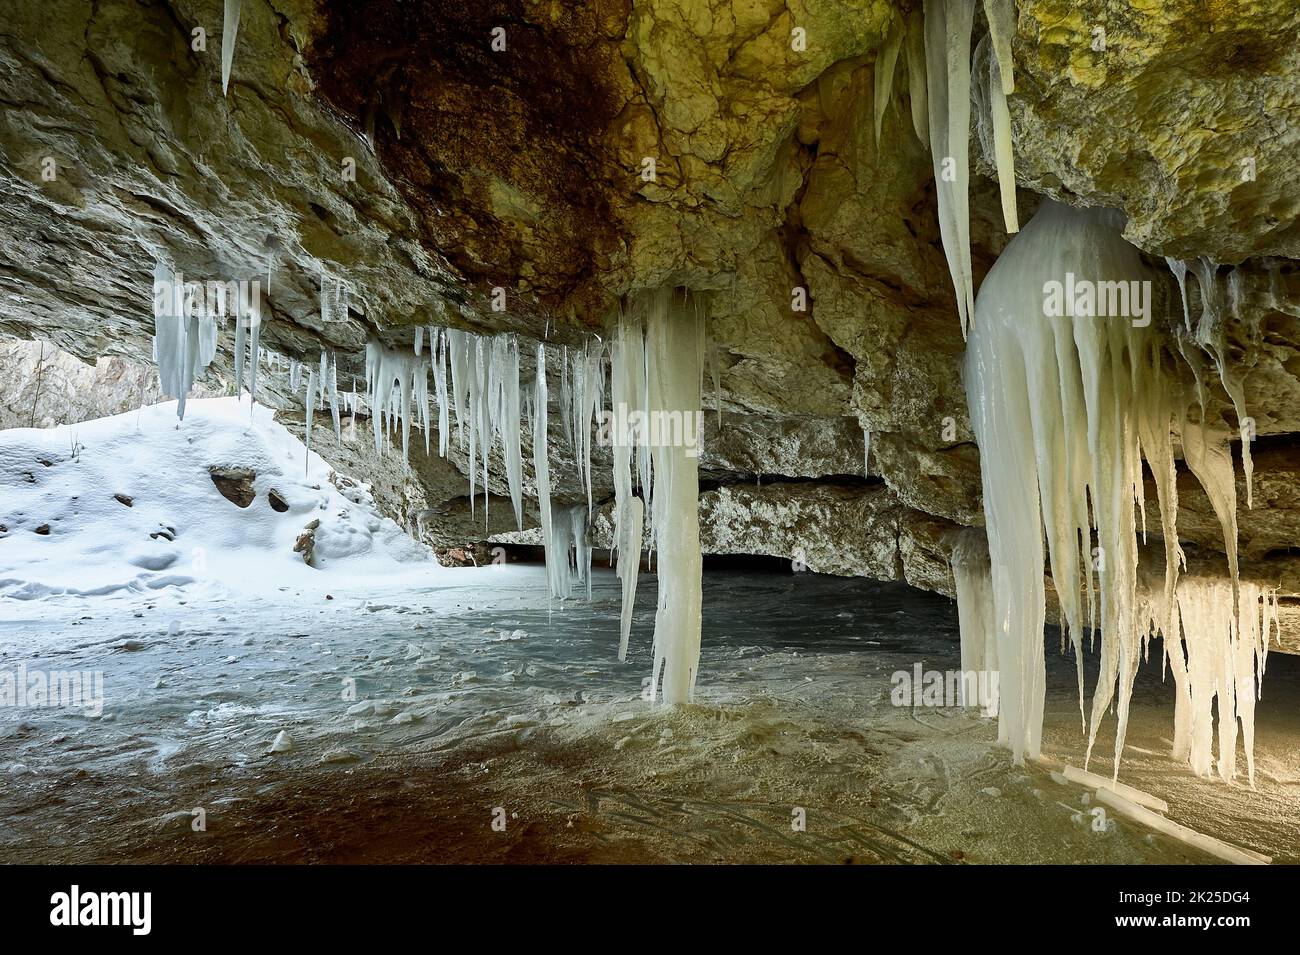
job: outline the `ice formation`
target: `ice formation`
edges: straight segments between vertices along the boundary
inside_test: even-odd
[[[614,440],[612,447],[615,500],[614,517],[616,536],[615,549],[622,596],[618,659],[626,660],[641,555],[645,518],[644,501],[633,493],[633,476],[634,468],[644,493],[649,483],[649,451],[636,440]],[[611,400],[615,410],[622,408],[645,413],[647,400],[644,332],[640,322],[620,313],[611,337],[610,359]]]
[[[1151,620],[1165,634],[1173,631],[1172,606],[1180,595],[1173,432],[1180,432],[1187,465],[1202,483],[1223,523],[1230,561],[1229,594],[1237,592],[1234,473],[1225,438],[1205,422],[1185,423],[1182,379],[1166,363],[1157,327],[1137,317],[1133,297],[1151,288],[1151,276],[1134,248],[1121,239],[1121,223],[1105,211],[1075,210],[1049,200],[999,259],[982,286],[964,368],[967,396],[980,451],[1000,677],[999,737],[1019,760],[1039,755],[1044,697],[1044,532],[1064,630],[1081,660],[1085,593],[1089,626],[1101,630],[1101,668],[1088,720],[1089,754],[1104,716],[1114,702],[1117,719],[1114,774],[1118,776],[1133,682]],[[1143,505],[1142,457],[1149,463],[1157,491],[1165,550],[1165,571],[1157,608],[1139,594],[1137,514]],[[1223,649],[1230,641],[1229,626],[1196,611],[1188,658],[1198,640]],[[1050,305],[1060,285],[1078,290],[1060,312]],[[1240,613],[1251,614],[1257,590],[1243,595]],[[1234,617],[1239,632],[1254,633],[1244,617]],[[1225,612],[1236,615],[1235,602],[1228,600]],[[1244,726],[1250,713],[1238,707]]]
[[[890,32],[882,49],[878,51],[874,66],[873,90],[874,94],[874,121],[875,141],[879,147],[883,120],[891,95],[895,71],[903,37],[903,23],[901,19]]]
[[[221,54],[221,72],[223,97],[227,93],[241,11],[241,0],[224,0],[224,7]]]
[[[1175,685],[1173,758],[1187,762],[1198,776],[1208,776],[1215,768],[1222,779],[1233,782],[1237,775],[1237,737],[1240,724],[1249,784],[1254,787],[1254,704],[1262,685],[1270,636],[1279,631],[1276,593],[1251,582],[1241,582],[1235,593],[1231,580],[1185,577],[1180,580],[1172,603],[1161,589],[1140,594],[1140,623],[1150,635],[1162,634],[1165,659]],[[1213,758],[1217,714],[1218,759]]]
[[[164,393],[177,399],[177,417],[184,419],[187,396],[196,378],[211,363],[216,351],[217,327],[214,316],[208,314],[206,301],[196,299],[189,286],[161,260],[155,265],[153,293],[155,330],[153,342],[153,358],[159,369],[160,386]]]
[[[926,76],[924,17],[922,7],[915,7],[908,16],[905,33],[905,51],[908,71],[910,107],[914,131],[922,144],[928,148],[930,144]]]
[[[998,673],[997,641],[990,560],[984,532],[977,528],[967,528],[959,533],[953,543],[951,564],[957,593],[959,617],[961,670],[963,675]],[[993,690],[985,700],[969,700],[965,698],[966,679],[958,683],[962,693],[961,706],[981,705],[985,716],[998,716],[996,685],[989,681],[985,683]]]
[[[965,337],[974,308],[974,284],[970,257],[968,171],[968,149],[971,103],[970,44],[974,12],[974,0],[925,0],[924,9],[929,136],[935,179],[941,237],[956,293],[960,324]]]
[[[991,52],[991,36],[980,41],[974,61],[982,76],[975,88],[980,109],[981,126],[986,118],[994,155],[1005,228],[1010,235],[1019,230],[1010,117],[1006,99],[1007,93],[1001,74],[1002,65],[1000,59]]]
[[[693,695],[700,657],[702,572],[698,506],[698,457],[682,443],[662,440],[650,447],[652,482],[650,492],[651,534],[656,554],[659,587],[654,640],[654,664],[651,683],[652,700],[661,691],[666,704],[687,703]],[[696,301],[662,288],[634,303],[643,317],[648,412],[653,416],[694,415],[700,414],[704,347],[704,323]]]

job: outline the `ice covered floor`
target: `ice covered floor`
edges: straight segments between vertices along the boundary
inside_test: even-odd
[[[1077,862],[1201,862],[1207,858],[1120,819],[1106,833],[1093,832],[1078,788],[1055,785],[1041,768],[1016,769],[992,742],[994,724],[956,710],[894,707],[889,700],[890,674],[920,661],[928,669],[958,668],[955,605],[907,588],[808,575],[707,574],[699,704],[667,711],[640,700],[653,618],[654,577],[648,578],[637,602],[629,661],[617,663],[619,601],[616,577],[598,573],[593,601],[549,607],[540,566],[452,571],[424,587],[372,587],[332,595],[296,586],[235,600],[194,587],[0,601],[0,670],[18,666],[105,671],[106,706],[100,719],[65,710],[0,708],[0,844],[8,861],[416,861]],[[1169,800],[1171,818],[1287,862],[1300,861],[1300,660],[1271,657],[1258,736],[1259,792],[1196,779],[1167,760],[1171,694],[1153,667],[1139,677],[1129,738],[1135,747],[1123,779]],[[1069,761],[1082,759],[1072,662],[1051,654],[1046,750]],[[807,811],[807,832],[790,829],[795,806]],[[288,752],[267,752],[282,731],[293,741]],[[206,831],[194,831],[192,809],[205,809]],[[497,806],[505,810],[505,832],[491,828]]]

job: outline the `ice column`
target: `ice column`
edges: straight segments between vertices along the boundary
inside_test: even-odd
[[[985,716],[998,716],[997,688],[998,660],[991,569],[987,545],[983,530],[968,527],[957,534],[953,544],[951,561],[958,599],[962,680],[959,686],[961,693],[961,705],[971,707],[980,705]],[[985,692],[983,698],[970,699],[966,690],[973,686]]]
[[[659,593],[654,640],[654,667],[652,675],[652,698],[657,695],[661,678],[663,701],[672,704],[688,702],[693,694],[700,653],[702,570],[698,513],[698,449],[686,448],[685,442],[666,440],[662,437],[651,449],[653,484],[651,506],[653,537],[658,560]],[[663,421],[701,415],[701,399],[705,327],[696,302],[664,288],[649,294],[643,302],[649,414]]]

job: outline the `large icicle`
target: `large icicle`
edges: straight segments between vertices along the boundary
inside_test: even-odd
[[[241,0],[225,0],[223,22],[221,56],[221,72],[223,97],[227,93],[241,11]]]
[[[177,417],[183,420],[188,394],[194,382],[215,356],[217,340],[217,328],[214,316],[207,314],[207,305],[198,286],[188,285],[161,259],[154,269],[153,300],[155,326],[153,356],[159,370],[160,385],[163,392],[177,399]]]
[[[546,567],[551,596],[562,599],[567,596],[570,586],[567,579],[568,557],[567,536],[563,552],[556,545],[556,523],[552,508],[548,448],[548,392],[546,376],[546,357],[544,345],[538,342],[536,356],[536,370],[533,427],[533,462],[539,509],[539,516],[545,549]]]
[[[988,50],[988,39],[982,41],[976,55],[976,62],[984,64],[982,86],[978,87],[981,101],[987,109],[1005,227],[1008,234],[1015,234],[1019,229],[1013,147],[1009,112],[1003,83],[1000,72],[1001,67],[999,59]]]
[[[1089,730],[1089,749],[1118,686],[1116,774],[1127,724],[1129,697],[1140,656],[1135,607],[1137,552],[1135,505],[1141,481],[1140,455],[1145,449],[1156,473],[1167,472],[1174,391],[1158,360],[1159,342],[1150,325],[1135,324],[1137,296],[1150,278],[1135,249],[1121,239],[1119,225],[1104,211],[1078,211],[1048,200],[1023,232],[1012,241],[981,287],[977,319],[966,357],[965,380],[974,429],[980,446],[986,521],[993,574],[1000,670],[1000,738],[1019,760],[1039,754],[1045,684],[1043,655],[1044,593],[1044,528],[1064,625],[1079,654],[1082,621],[1080,591],[1095,569],[1100,590],[1101,674],[1094,694]],[[1118,314],[1096,315],[1098,300],[1087,295],[1109,282],[1121,282],[1129,307]],[[1165,538],[1176,540],[1172,509],[1161,503]],[[1089,529],[1089,501],[1098,538],[1095,551]]]
[[[891,96],[896,68],[904,31],[903,22],[900,18],[891,30],[883,47],[878,51],[873,69],[874,119],[875,143],[879,147],[883,121]]]
[[[632,477],[635,457],[647,456],[637,434],[612,434],[612,449],[615,499],[614,514],[616,540],[617,568],[622,594],[618,659],[626,660],[641,554],[645,516],[644,501],[633,494]],[[644,415],[646,397],[644,334],[640,321],[621,314],[614,329],[611,342],[611,397],[614,420],[630,420],[634,411]]]
[[[924,14],[921,7],[916,7],[909,13],[905,34],[905,53],[907,62],[909,83],[909,95],[913,128],[922,145],[930,147],[927,90]]]
[[[1016,26],[1016,11],[1015,0],[983,0],[1001,91],[1004,97],[1014,92],[1013,61],[1011,45]]]
[[[698,458],[682,442],[666,441],[662,439],[651,448],[654,486],[651,502],[651,523],[658,564],[659,593],[654,640],[654,663],[651,686],[652,699],[657,696],[661,678],[663,699],[671,705],[691,700],[698,671],[700,648],[702,575],[698,506]],[[643,298],[649,412],[664,421],[700,415],[705,328],[696,303],[663,288]]]
[[[941,236],[956,295],[960,322],[964,338],[974,309],[974,288],[969,239],[968,149],[970,116],[970,40],[974,11],[974,0],[925,0],[925,42],[931,153],[935,178]]]

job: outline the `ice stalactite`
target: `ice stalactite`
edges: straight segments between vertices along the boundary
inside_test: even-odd
[[[869,428],[863,427],[864,462],[864,476],[870,477],[870,467],[869,462],[870,456],[871,436],[871,432]]]
[[[215,356],[217,343],[217,326],[214,317],[208,314],[205,302],[161,259],[154,269],[153,300],[155,331],[153,342],[153,357],[159,371],[160,386],[163,392],[177,399],[177,417],[183,420],[188,394],[194,382]]]
[[[1139,621],[1151,635],[1163,635],[1163,652],[1175,685],[1173,758],[1188,763],[1196,774],[1205,778],[1215,772],[1229,783],[1237,777],[1237,729],[1240,724],[1247,779],[1254,788],[1254,709],[1264,674],[1270,637],[1278,633],[1276,592],[1242,581],[1237,601],[1231,584],[1220,579],[1185,577],[1180,581],[1174,602],[1163,592],[1144,593],[1141,598],[1142,617]],[[1219,755],[1215,759],[1215,736]]]
[[[221,54],[221,72],[223,97],[227,94],[228,85],[232,66],[241,10],[241,0],[224,0],[224,7]]]
[[[1203,775],[1209,772],[1213,700],[1219,700],[1219,775],[1234,777],[1238,719],[1244,731],[1248,775],[1253,779],[1253,708],[1270,633],[1269,594],[1238,580],[1235,477],[1227,432],[1185,418],[1189,396],[1151,320],[1151,278],[1135,250],[1120,238],[1121,222],[1106,212],[1073,210],[1049,200],[993,267],[980,292],[965,368],[968,399],[980,450],[993,588],[1001,682],[1000,737],[1019,759],[1038,755],[1043,708],[1043,533],[1066,632],[1081,659],[1082,590],[1088,593],[1089,621],[1101,630],[1100,672],[1087,724],[1090,755],[1101,723],[1113,702],[1117,720],[1113,775],[1118,778],[1133,682],[1147,635],[1162,632],[1177,691],[1174,754]],[[1205,490],[1223,530],[1229,572],[1226,580],[1180,579],[1174,435],[1178,435],[1186,464]],[[1161,583],[1140,582],[1137,515],[1144,506],[1142,458],[1154,476],[1164,543],[1164,575]],[[1196,358],[1174,330],[1179,353],[1190,362]],[[1195,343],[1214,350],[1214,333]],[[1094,621],[1093,573],[1100,609]]]
[[[435,397],[438,409],[439,455],[445,458],[449,447],[448,441],[450,420],[450,409],[448,403],[447,372],[447,333],[440,329],[432,329],[433,335],[430,345],[430,355],[433,365],[435,388]]]
[[[896,68],[904,32],[903,20],[899,20],[887,36],[885,44],[877,53],[874,68],[873,92],[874,96],[874,122],[875,142],[879,148],[883,119],[891,97]]]
[[[999,80],[999,85],[1004,97],[1014,92],[1013,62],[1011,45],[1016,25],[1016,11],[1015,0],[984,0],[984,7],[990,31],[990,38]]]
[[[552,596],[561,599],[568,596],[567,579],[567,538],[563,555],[556,547],[556,524],[552,506],[548,445],[548,389],[546,377],[546,356],[544,344],[538,343],[536,357],[536,374],[534,390],[533,424],[533,444],[534,470],[549,589]]]
[[[498,337],[494,344],[494,366],[498,368],[498,408],[495,417],[517,528],[523,529],[523,463],[521,425],[520,364],[518,345],[513,337]]]
[[[652,699],[659,693],[661,678],[663,700],[670,704],[689,702],[693,694],[700,657],[702,572],[698,506],[698,448],[687,447],[685,442],[661,439],[650,447],[652,465],[651,526],[656,555],[659,587],[654,640],[654,665],[652,673]],[[704,327],[698,300],[663,289],[651,293],[643,303],[649,415],[667,421],[701,415]]]
[[[1011,126],[1006,93],[1000,72],[1002,62],[992,53],[990,37],[986,37],[980,43],[974,59],[980,77],[974,88],[979,105],[979,114],[982,127],[987,116],[988,137],[993,149],[1005,229],[1011,235],[1019,230]]]
[[[1143,453],[1157,479],[1164,539],[1176,542],[1175,509],[1166,498],[1172,489],[1172,441],[1181,386],[1161,363],[1161,342],[1149,322],[1151,276],[1109,212],[1072,209],[1047,199],[1025,230],[1012,241],[984,282],[965,364],[965,388],[979,445],[996,617],[1001,623],[997,657],[1001,668],[999,736],[1018,760],[1039,754],[1044,700],[1044,531],[1064,629],[1081,657],[1083,589],[1087,587],[1090,623],[1093,619],[1092,573],[1098,581],[1101,668],[1089,719],[1089,753],[1108,706],[1117,702],[1116,774],[1127,724],[1129,699],[1139,660],[1139,637],[1135,611],[1137,571],[1137,508],[1141,498]],[[1169,590],[1176,586],[1176,560],[1165,581]]]
[[[924,17],[922,7],[916,7],[909,13],[905,33],[905,55],[908,71],[910,108],[914,131],[923,146],[930,148],[929,132]]]
[[[633,493],[633,473],[648,475],[648,451],[638,439],[639,434],[612,435],[611,448],[613,457],[615,546],[621,590],[620,636],[618,659],[626,659],[641,556],[645,517],[644,501]],[[644,421],[647,400],[644,331],[639,321],[620,313],[611,337],[610,356],[611,399],[614,415],[639,413]],[[643,493],[648,482],[644,476],[641,481]]]
[[[313,427],[316,392],[316,374],[314,370],[309,371],[305,397],[305,454],[304,473],[310,473],[310,464],[311,440]]]
[[[968,167],[968,150],[971,106],[970,43],[975,0],[925,0],[924,13],[929,135],[935,180],[941,237],[955,289],[960,323],[964,338],[974,310],[974,284],[970,257]]]
[[[516,524],[522,529],[523,518],[522,497],[523,476],[521,387],[518,345],[513,336],[505,335],[488,338],[453,329],[434,330],[428,353],[434,371],[435,395],[437,399],[440,454],[447,455],[451,407],[456,411],[458,445],[467,451],[471,514],[473,513],[480,477],[484,491],[484,516],[487,520],[489,457],[495,441],[501,448]],[[418,395],[423,414],[428,418],[427,376],[421,376]],[[423,363],[426,359],[411,355]]]
[[[961,668],[963,678],[960,682],[961,706],[980,706],[985,716],[994,717],[998,715],[996,675],[999,671],[992,574],[987,542],[983,531],[977,528],[967,528],[957,534],[953,542],[951,564],[958,598]],[[965,698],[968,684],[984,688],[984,698],[975,700]],[[967,682],[971,675],[975,677],[971,684]]]
[[[329,367],[329,384],[328,395],[331,411],[332,422],[335,434],[336,441],[342,441],[340,409],[337,374],[337,356],[331,353]]]
[[[366,346],[366,371],[369,390],[368,394],[376,451],[382,451],[385,415],[394,416],[402,425],[403,460],[409,460],[409,446],[412,398],[418,386],[418,379],[425,376],[424,361],[410,351],[397,351],[373,341]]]

